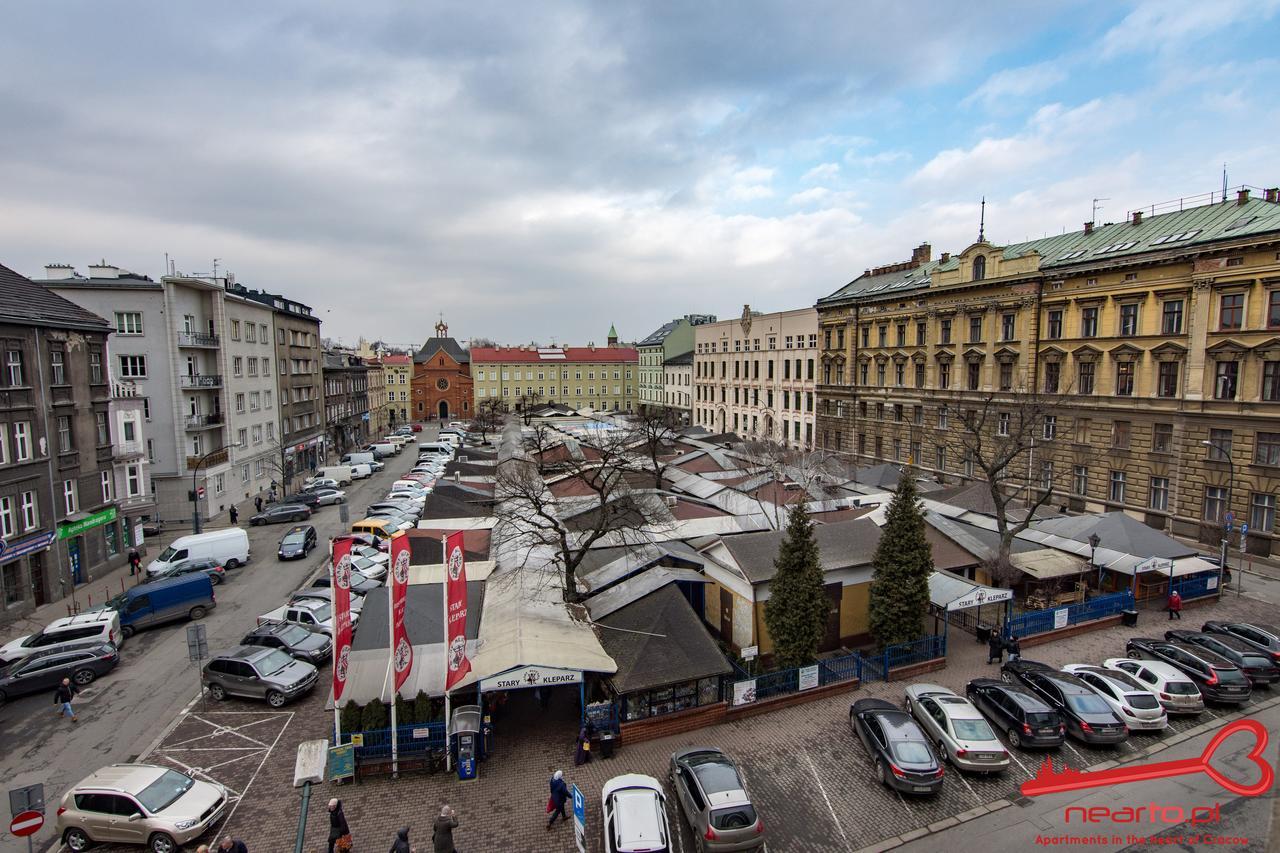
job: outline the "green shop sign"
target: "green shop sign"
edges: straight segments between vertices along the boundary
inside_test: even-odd
[[[57,537],[61,540],[65,540],[81,534],[91,529],[113,522],[117,517],[117,508],[110,507],[92,514],[83,519],[72,522],[65,522],[59,525]]]

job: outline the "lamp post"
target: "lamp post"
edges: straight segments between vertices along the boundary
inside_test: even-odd
[[[1229,478],[1227,488],[1226,508],[1221,522],[1223,531],[1220,549],[1218,587],[1219,596],[1222,592],[1222,586],[1223,574],[1226,568],[1229,543],[1228,531],[1226,529],[1226,518],[1231,512],[1235,474],[1234,466],[1229,447],[1224,449],[1222,442],[1208,439],[1199,442],[1204,446],[1218,450],[1229,466]],[[1243,550],[1243,541],[1240,548]]]
[[[197,480],[200,470],[209,458],[221,452],[228,451],[233,448],[238,448],[242,445],[228,445],[211,451],[201,456],[193,470],[192,479],[192,489],[190,493],[190,497],[193,504],[192,527],[193,534],[198,534],[202,532],[202,528],[197,490]]]
[[[1096,550],[1099,545],[1101,540],[1099,535],[1095,532],[1088,537],[1088,541],[1091,551],[1090,564],[1097,569],[1097,581],[1099,593],[1103,592],[1102,591],[1101,567],[1096,564]]]

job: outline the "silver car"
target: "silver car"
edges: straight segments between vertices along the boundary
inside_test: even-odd
[[[985,773],[1003,772],[1010,765],[1010,758],[1002,743],[980,712],[965,698],[944,687],[928,684],[909,686],[906,691],[907,708],[937,747],[938,752],[944,760],[963,770]]]
[[[670,762],[671,783],[681,807],[701,850],[724,853],[759,849],[765,842],[764,827],[745,789],[744,783],[734,762],[718,748],[694,748],[681,749],[672,754]]]
[[[229,695],[265,699],[270,706],[278,708],[309,691],[317,681],[318,669],[310,663],[297,660],[281,649],[255,646],[239,646],[227,652],[215,655],[204,668],[202,679],[212,698],[220,701]]]
[[[1168,716],[1161,704],[1134,676],[1119,670],[1084,664],[1073,664],[1063,667],[1063,671],[1077,676],[1106,702],[1131,730],[1160,731],[1168,727]]]

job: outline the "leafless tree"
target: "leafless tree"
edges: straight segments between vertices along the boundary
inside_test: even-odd
[[[665,466],[661,459],[671,448],[674,442],[679,421],[676,411],[666,407],[650,405],[642,405],[637,414],[628,420],[627,433],[628,442],[647,458],[652,468],[655,488],[662,489]]]
[[[481,434],[482,443],[488,443],[488,433],[500,431],[505,418],[506,406],[499,399],[487,398],[481,401],[471,422],[470,427]]]
[[[774,482],[782,484],[789,482],[797,484],[802,496],[798,499],[808,502],[815,488],[847,480],[845,467],[835,454],[822,449],[812,450],[792,449],[770,438],[745,442],[738,451],[751,468],[759,472],[771,474]],[[765,506],[766,501],[758,500],[763,510],[772,513],[776,528],[783,526],[788,508],[772,502]]]
[[[530,389],[517,397],[517,411],[521,413],[526,426],[530,425],[533,416],[531,411],[539,405],[543,398],[542,394],[536,391]]]

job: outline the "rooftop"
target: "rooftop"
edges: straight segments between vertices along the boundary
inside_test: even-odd
[[[16,324],[60,328],[74,328],[107,333],[111,327],[108,321],[51,291],[47,288],[0,264],[0,320]]]
[[[470,352],[471,363],[555,363],[562,362],[603,363],[638,362],[638,351],[631,347],[588,347],[476,347]]]

